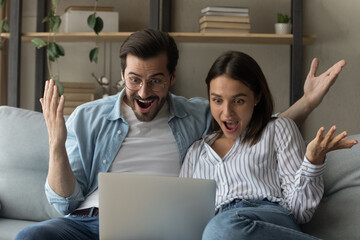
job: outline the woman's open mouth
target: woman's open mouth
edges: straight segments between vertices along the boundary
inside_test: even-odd
[[[223,121],[224,127],[225,125],[225,130],[230,133],[235,132],[237,129],[239,125],[239,121]]]

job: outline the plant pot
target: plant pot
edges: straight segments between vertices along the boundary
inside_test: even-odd
[[[278,34],[291,34],[291,23],[275,23],[275,33]]]

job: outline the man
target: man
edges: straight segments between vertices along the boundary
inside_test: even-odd
[[[189,146],[209,131],[211,117],[207,100],[199,98],[186,99],[169,93],[169,87],[175,83],[178,49],[172,37],[160,31],[148,29],[133,33],[121,46],[120,52],[122,75],[126,87],[117,95],[85,104],[77,108],[65,123],[63,116],[64,97],[58,98],[58,90],[52,80],[46,83],[44,95],[41,102],[49,136],[49,168],[45,189],[49,202],[55,206],[60,213],[69,215],[65,217],[48,220],[29,227],[20,232],[16,239],[99,239],[98,218],[98,188],[97,176],[99,172],[130,172],[142,174],[177,176],[185,154]],[[299,125],[320,102],[344,66],[345,61],[340,61],[320,76],[315,76],[319,61],[314,59],[304,87],[304,96],[280,116],[292,117]]]

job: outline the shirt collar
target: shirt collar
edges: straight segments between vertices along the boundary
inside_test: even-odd
[[[170,112],[170,116],[169,120],[170,120],[174,117],[183,118],[187,116],[188,114],[185,110],[183,105],[178,102],[175,102],[175,98],[178,97],[171,93],[169,93],[167,99],[169,106]]]
[[[119,93],[115,103],[112,109],[108,115],[107,118],[109,120],[114,120],[123,119],[121,120],[125,121],[123,114],[120,110],[120,106],[124,98],[125,94],[125,89],[126,88],[122,89],[120,93]]]

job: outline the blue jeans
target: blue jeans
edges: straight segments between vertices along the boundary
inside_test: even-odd
[[[318,239],[316,238],[301,232],[299,225],[293,216],[290,212],[276,203],[264,200],[236,200],[228,204],[223,205],[212,220],[208,223],[204,231],[202,239],[205,240],[213,240],[256,239],[272,239],[276,240],[281,239],[290,239],[294,240],[301,239]]]
[[[77,240],[94,239],[99,240],[99,217],[75,216],[69,216],[62,218],[56,218],[41,222],[37,223],[26,228],[19,232],[15,239],[16,240],[63,240],[65,239],[72,240],[79,239]]]

